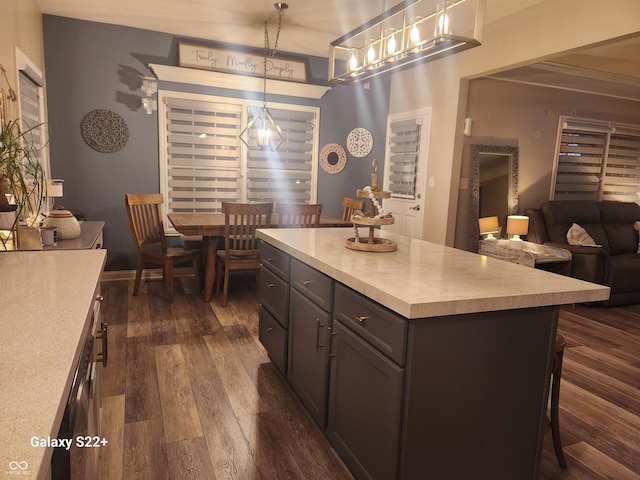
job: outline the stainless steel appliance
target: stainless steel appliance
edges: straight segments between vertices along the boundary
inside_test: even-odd
[[[85,339],[75,371],[72,386],[59,432],[58,439],[72,439],[71,449],[55,448],[52,457],[52,480],[78,480],[95,478],[100,438],[101,386],[102,368],[107,365],[108,347],[107,325],[100,321],[100,304],[103,297],[97,293],[86,329]]]

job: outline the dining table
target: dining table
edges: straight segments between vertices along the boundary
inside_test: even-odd
[[[177,232],[186,236],[202,236],[204,244],[205,264],[204,287],[203,297],[205,302],[210,302],[212,298],[216,272],[216,253],[219,241],[224,237],[225,229],[225,215],[221,213],[172,212],[166,215]],[[321,215],[318,228],[346,227],[353,227],[352,223],[339,218]],[[270,228],[283,228],[279,224],[279,218],[277,213],[272,213],[271,218]]]

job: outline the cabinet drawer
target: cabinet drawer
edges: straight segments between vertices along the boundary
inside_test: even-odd
[[[335,286],[334,317],[339,319],[383,353],[400,365],[405,365],[406,359],[406,344],[408,325],[408,320],[392,312],[369,299],[343,285],[336,282]]]
[[[262,265],[266,266],[286,282],[289,282],[290,276],[290,261],[291,257],[289,255],[282,251],[265,242],[261,242],[260,247],[261,252],[260,255]]]
[[[272,361],[283,374],[286,374],[287,360],[287,331],[281,327],[275,319],[263,305],[260,305],[259,314],[259,339],[267,351]]]
[[[260,271],[259,292],[260,302],[269,309],[272,314],[284,328],[288,328],[289,294],[289,285],[270,270],[263,266]]]
[[[333,282],[331,278],[292,257],[291,262],[291,285],[314,302],[325,310],[331,313],[332,307],[333,290],[332,285]]]

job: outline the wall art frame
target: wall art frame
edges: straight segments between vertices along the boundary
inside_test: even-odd
[[[214,47],[185,42],[178,42],[179,66],[198,69],[260,77],[264,77],[265,57],[264,53],[259,53],[246,50],[242,50]],[[307,60],[276,56],[267,58],[267,78],[303,83],[308,83],[307,71],[308,67]]]

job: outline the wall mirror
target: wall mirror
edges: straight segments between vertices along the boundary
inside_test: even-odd
[[[504,232],[507,215],[518,214],[518,147],[491,145],[471,145],[471,203],[471,243],[473,251],[477,251],[479,235],[478,218],[490,216],[498,216],[500,226]]]

